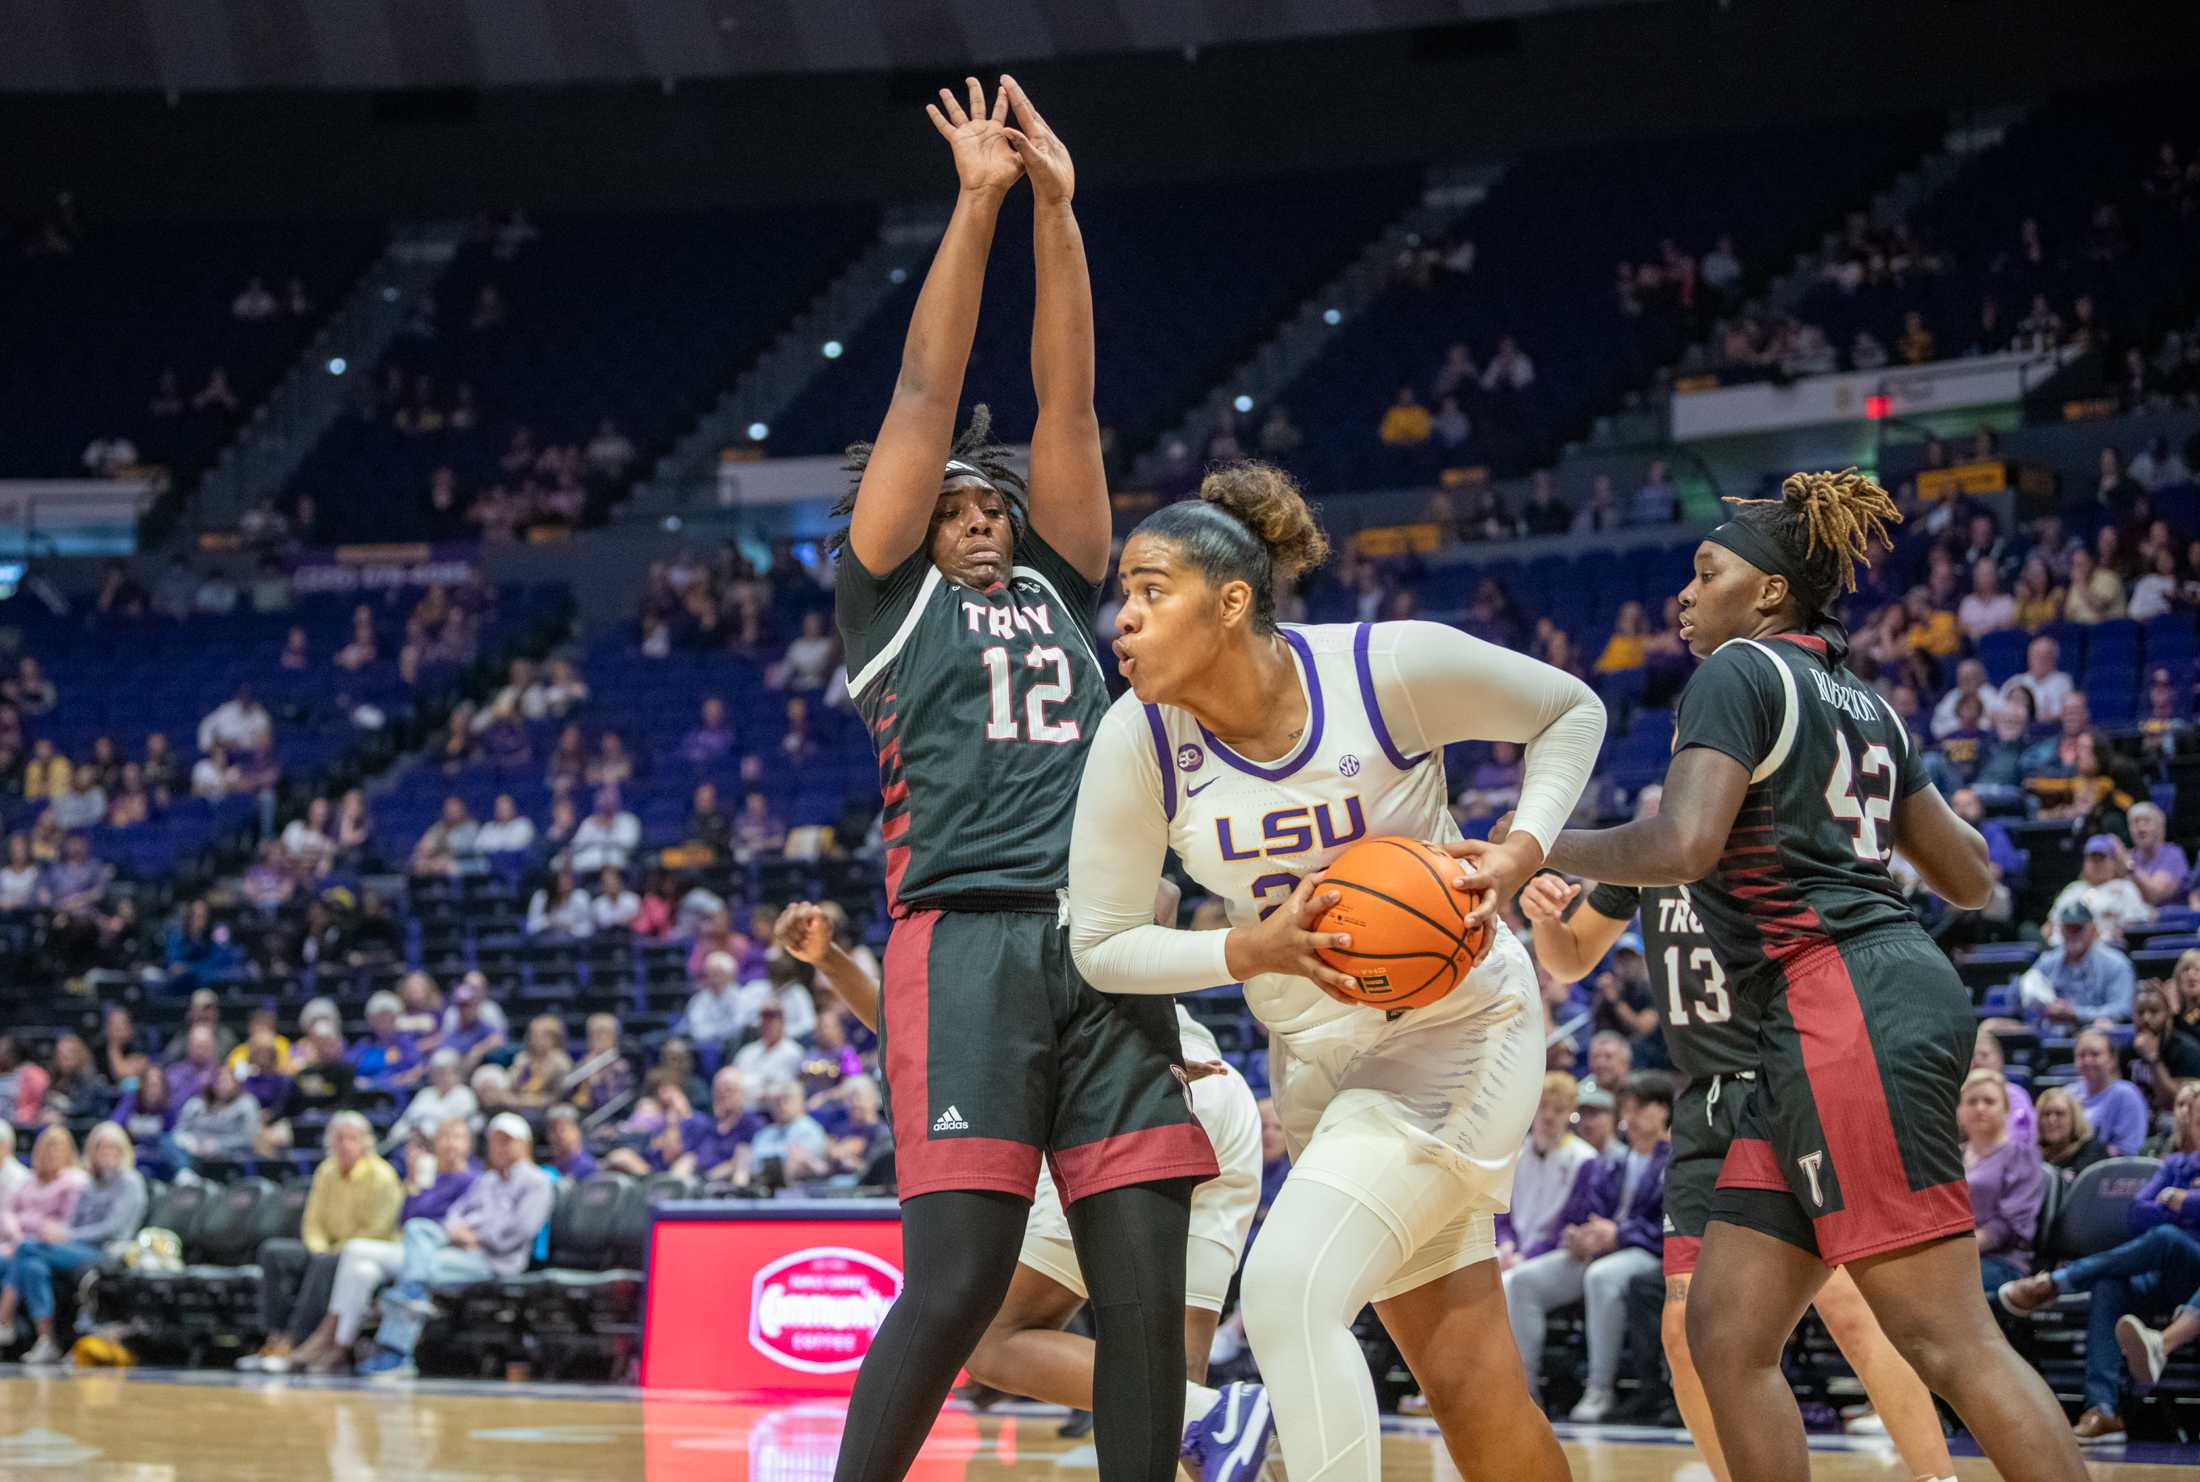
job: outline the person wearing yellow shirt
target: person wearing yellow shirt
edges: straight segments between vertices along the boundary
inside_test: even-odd
[[[1421,446],[1429,440],[1432,432],[1431,414],[1410,385],[1401,388],[1395,401],[1386,412],[1379,429],[1379,440],[1387,446],[1404,448]]]
[[[327,1155],[315,1172],[304,1213],[300,1239],[277,1238],[261,1243],[257,1258],[264,1274],[260,1297],[262,1323],[267,1335],[263,1349],[238,1361],[238,1369],[279,1374],[289,1372],[292,1350],[317,1328],[326,1314],[342,1246],[353,1239],[395,1240],[403,1189],[395,1170],[374,1151],[372,1128],[360,1113],[346,1111],[332,1118],[326,1136]]]
[[[1929,588],[1921,586],[1911,589],[1904,604],[1909,621],[1909,639],[1912,649],[1939,659],[1950,658],[1962,650],[1964,640],[1954,612],[1935,607]]]
[[[1647,634],[1647,620],[1642,604],[1636,600],[1624,602],[1617,616],[1614,629],[1594,666],[1596,672],[1602,674],[1630,671],[1642,668],[1646,661],[1645,641]]]
[[[2127,595],[2123,581],[2115,571],[2098,563],[2092,552],[2080,547],[2072,552],[2070,566],[2071,579],[2062,614],[2069,622],[2091,625],[2125,617],[2127,610]]]
[[[34,743],[32,754],[24,769],[23,786],[26,799],[35,800],[50,799],[67,793],[73,772],[70,762],[58,753],[50,739],[41,738]]]
[[[226,1064],[241,1077],[269,1073],[288,1076],[293,1073],[290,1039],[275,1031],[276,1016],[273,1010],[262,1008],[253,1012],[247,1037],[230,1051]],[[255,1070],[251,1064],[256,1049],[263,1046],[272,1046],[272,1058],[263,1053],[260,1057],[264,1068]]]

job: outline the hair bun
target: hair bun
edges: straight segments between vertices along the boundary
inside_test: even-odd
[[[1331,548],[1314,512],[1289,474],[1269,463],[1242,460],[1208,472],[1200,487],[1200,498],[1236,518],[1262,543],[1278,576],[1294,577],[1322,565]]]

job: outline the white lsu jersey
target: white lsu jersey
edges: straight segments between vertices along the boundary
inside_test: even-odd
[[[1365,838],[1392,835],[1442,842],[1462,837],[1451,815],[1441,751],[1409,756],[1398,749],[1380,711],[1368,661],[1369,624],[1281,626],[1296,657],[1309,715],[1304,735],[1288,755],[1267,764],[1238,756],[1183,710],[1121,698],[1117,707],[1142,709],[1153,746],[1170,843],[1195,881],[1223,901],[1232,926],[1254,922],[1285,900],[1301,881]],[[1371,1032],[1387,1020],[1383,1009],[1342,1005],[1302,976],[1263,973],[1243,984],[1248,1004],[1269,1029],[1287,1036],[1358,1020]],[[1457,991],[1416,1015],[1447,1018],[1484,1008],[1500,986],[1479,968]]]

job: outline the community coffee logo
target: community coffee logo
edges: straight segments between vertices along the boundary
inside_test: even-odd
[[[789,1254],[761,1268],[754,1277],[749,1337],[754,1348],[782,1365],[813,1374],[849,1372],[859,1367],[887,1311],[902,1291],[903,1278],[900,1269],[869,1253],[843,1247],[820,1247]]]

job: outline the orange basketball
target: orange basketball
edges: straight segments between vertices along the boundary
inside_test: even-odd
[[[1350,951],[1322,950],[1319,955],[1336,970],[1353,976],[1358,987],[1348,993],[1369,1005],[1389,1009],[1421,1007],[1439,1001],[1459,983],[1487,952],[1491,935],[1485,926],[1467,924],[1467,913],[1475,901],[1450,886],[1460,866],[1455,858],[1425,842],[1401,837],[1377,837],[1356,844],[1329,865],[1320,888],[1338,892],[1342,898],[1319,918],[1315,931],[1350,933]]]

